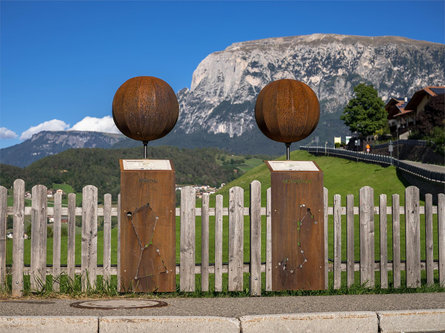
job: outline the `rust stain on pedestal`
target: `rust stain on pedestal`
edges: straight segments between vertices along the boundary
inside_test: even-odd
[[[271,171],[272,210],[272,289],[276,291],[283,290],[321,290],[325,288],[324,273],[324,239],[323,206],[323,172],[317,167],[320,171],[273,171],[269,164],[267,165]]]
[[[175,247],[176,241],[175,214],[175,175],[174,170],[124,170],[121,159],[121,228],[120,232],[121,244],[120,260],[121,264],[121,290],[125,291],[146,292],[172,292],[176,290],[176,251]]]

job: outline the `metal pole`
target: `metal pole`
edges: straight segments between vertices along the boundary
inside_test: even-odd
[[[143,141],[144,149],[144,159],[147,159],[147,149],[148,141]]]
[[[290,160],[290,147],[291,143],[285,143],[286,147],[286,160]]]

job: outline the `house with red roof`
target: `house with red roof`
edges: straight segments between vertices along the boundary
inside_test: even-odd
[[[429,86],[417,91],[416,91],[409,101],[406,97],[404,99],[394,98],[390,98],[385,107],[388,114],[388,123],[392,136],[397,139],[407,139],[412,130],[414,130],[416,126],[416,117],[419,112],[423,112],[428,101],[433,97],[440,95],[445,94],[445,86]]]

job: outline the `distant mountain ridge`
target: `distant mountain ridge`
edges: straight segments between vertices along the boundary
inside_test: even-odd
[[[0,163],[23,167],[27,166],[33,162],[47,156],[56,154],[72,148],[110,148],[125,137],[121,134],[117,134],[83,131],[43,131],[33,135],[30,139],[19,144],[6,148],[0,149]]]
[[[349,131],[340,119],[340,114],[353,94],[353,87],[362,82],[373,85],[385,103],[390,96],[400,97],[409,96],[427,85],[445,85],[445,45],[394,36],[371,37],[327,34],[313,34],[304,36],[282,37],[234,43],[224,50],[211,53],[201,62],[193,73],[191,88],[184,88],[177,93],[180,109],[179,118],[174,130],[163,138],[149,143],[150,146],[169,145],[188,148],[203,147],[216,147],[243,154],[284,154],[283,145],[269,140],[258,130],[254,117],[254,107],[257,95],[263,87],[271,81],[286,78],[299,80],[309,85],[315,92],[320,102],[321,116],[317,129],[306,139],[293,146],[309,143],[319,136],[319,143],[324,145],[325,141],[332,143],[334,136],[346,136]],[[41,132],[20,144],[0,150],[0,163],[25,166],[42,157],[57,153],[70,148],[126,148],[142,145],[138,142],[116,134],[70,131],[66,132]]]

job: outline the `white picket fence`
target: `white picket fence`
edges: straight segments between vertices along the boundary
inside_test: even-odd
[[[389,288],[388,272],[392,271],[392,285],[396,288],[401,287],[401,274],[406,271],[406,287],[421,287],[421,273],[426,270],[426,284],[433,284],[435,270],[439,275],[439,283],[445,287],[445,194],[439,194],[437,199],[438,205],[434,207],[432,195],[426,195],[425,206],[420,206],[419,190],[412,186],[405,189],[405,206],[400,206],[399,194],[392,195],[392,207],[387,206],[386,194],[379,195],[379,203],[375,207],[373,189],[367,186],[360,189],[358,208],[354,206],[354,195],[347,195],[345,208],[341,206],[341,195],[335,194],[333,200],[333,207],[328,207],[328,190],[324,188],[325,262],[326,289],[328,286],[328,272],[333,271],[333,286],[337,289],[342,286],[341,272],[346,272],[346,286],[350,287],[354,282],[354,273],[359,271],[361,284],[374,288],[376,272],[380,272],[380,288]],[[111,248],[111,217],[116,215],[120,227],[119,211],[120,197],[117,206],[113,208],[111,194],[105,194],[103,208],[98,207],[98,189],[90,185],[83,187],[82,207],[76,207],[76,194],[68,194],[68,207],[62,207],[62,194],[55,194],[53,207],[48,207],[46,186],[37,185],[32,188],[32,207],[25,207],[25,182],[19,179],[13,184],[13,207],[7,207],[7,189],[0,185],[0,286],[5,283],[7,274],[12,274],[12,296],[21,296],[24,288],[24,274],[30,274],[31,289],[38,290],[47,275],[59,276],[64,273],[71,278],[81,273],[83,289],[95,286],[97,275],[102,275],[105,281],[110,281],[111,275],[117,275],[118,287],[120,283],[119,270],[119,254],[117,266],[111,266],[111,251],[119,252],[120,240],[116,249]],[[223,207],[223,195],[215,195],[215,208],[210,208],[208,195],[203,196],[201,208],[197,207],[194,187],[183,187],[180,208],[176,208],[176,216],[180,217],[180,263],[176,268],[176,274],[180,274],[180,291],[195,292],[195,274],[201,274],[201,291],[209,291],[209,275],[214,273],[214,289],[217,293],[223,290],[223,274],[228,273],[228,291],[243,291],[243,273],[250,273],[250,295],[261,295],[261,273],[265,273],[265,290],[272,290],[271,215],[271,189],[267,189],[267,207],[261,207],[261,183],[254,180],[250,186],[250,204],[245,208],[244,191],[241,187],[232,187],[229,192],[229,207]],[[25,215],[31,215],[31,267],[24,266],[24,225]],[[12,267],[6,266],[6,229],[7,215],[13,215],[13,240]],[[82,216],[81,267],[75,266],[75,216]],[[103,265],[97,265],[97,216],[104,216]],[[61,225],[62,215],[68,219],[67,258],[66,267],[61,267]],[[47,217],[54,217],[53,234],[53,266],[47,266]],[[250,216],[250,263],[244,263],[244,216]],[[214,216],[215,263],[209,265],[209,217]],[[224,216],[228,216],[228,263],[223,263],[223,232]],[[265,263],[261,262],[261,216],[266,216],[266,250]],[[195,216],[201,216],[201,249],[196,249],[195,228]],[[354,260],[354,235],[359,231],[360,243],[359,249],[360,257],[359,263]],[[421,260],[421,215],[424,215],[424,227],[425,260]],[[379,216],[379,241],[374,240],[374,216]],[[331,236],[333,240],[333,260],[328,258],[328,241]],[[392,236],[392,260],[388,261],[388,235]],[[374,249],[377,242],[380,248],[380,258],[376,261]],[[201,265],[195,263],[196,251],[201,251]],[[434,242],[438,243],[438,260],[434,260]],[[59,279],[53,279],[53,290],[59,291]],[[346,244],[342,244],[342,227],[346,227]],[[359,215],[359,230],[354,230],[354,218]],[[433,233],[434,215],[437,215],[437,234]],[[405,259],[401,259],[401,246],[405,244]],[[342,262],[342,248],[346,249],[346,261]],[[387,229],[389,215],[392,220],[392,230]],[[405,229],[405,234],[401,235],[401,227]],[[330,226],[333,230],[333,235],[329,234]]]

